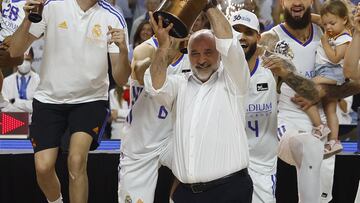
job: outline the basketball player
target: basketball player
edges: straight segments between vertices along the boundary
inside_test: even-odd
[[[321,165],[323,157],[323,142],[312,135],[312,124],[306,114],[290,100],[296,94],[290,87],[305,85],[298,80],[294,80],[289,83],[281,85],[281,93],[279,98],[278,131],[279,135],[282,139],[281,143],[291,144],[286,154],[291,155],[292,161],[289,160],[288,157],[284,157],[284,153],[280,153],[279,157],[296,166],[297,170],[299,198],[299,202],[320,202],[320,194],[326,193],[325,201],[331,201],[331,191],[332,181],[329,181],[329,186],[323,186],[328,191],[320,190],[320,178],[321,174],[327,175],[329,172],[320,172]],[[281,4],[285,11],[285,22],[275,27],[271,30],[263,34],[261,42],[263,44],[272,50],[277,46],[283,54],[291,58],[296,67],[296,71],[305,77],[310,79],[314,76],[315,56],[315,52],[320,40],[322,33],[319,27],[310,23],[310,8],[313,2],[312,0],[282,0]],[[312,100],[319,100],[317,92],[304,92],[308,98]],[[329,168],[330,172],[325,179],[332,180],[333,172],[333,168]],[[280,145],[280,152],[284,152],[284,145]],[[334,158],[326,161],[334,162]],[[333,166],[333,162],[329,165]]]
[[[276,178],[277,149],[278,145],[277,132],[277,105],[276,82],[271,70],[267,69],[262,66],[261,49],[256,46],[260,38],[260,30],[259,21],[255,14],[249,11],[243,9],[232,14],[230,20],[231,25],[237,32],[242,33],[240,43],[245,53],[245,57],[248,63],[250,74],[250,80],[249,91],[246,103],[246,122],[245,124],[249,147],[249,173],[253,181],[254,190],[252,198],[252,203],[262,203],[260,202],[272,203],[276,202],[275,196]]]
[[[246,10],[241,10],[231,14],[230,22],[234,29],[242,34],[240,42],[244,50],[250,71],[250,88],[247,102],[246,127],[249,144],[250,156],[249,172],[252,177],[254,184],[253,203],[262,202],[275,202],[276,173],[277,151],[278,146],[277,129],[277,102],[276,83],[274,75],[282,77],[283,81],[287,83],[293,80],[298,80],[309,86],[314,86],[314,83],[310,80],[300,76],[294,73],[295,67],[287,59],[268,52],[263,56],[263,48],[257,45],[261,37],[259,33],[259,22],[256,15]],[[301,94],[308,91],[317,91],[314,89],[305,89],[301,86],[292,88]]]
[[[122,143],[119,170],[119,203],[130,201],[135,202],[153,202],[157,179],[159,166],[164,165],[170,168],[171,164],[166,158],[172,155],[168,150],[170,149],[172,132],[172,117],[171,113],[172,109],[168,109],[160,105],[147,93],[143,90],[144,86],[143,83],[144,73],[151,63],[154,54],[159,45],[157,40],[154,36],[135,48],[132,64],[132,74],[130,82],[131,103],[132,107],[127,119],[128,127],[125,137]],[[173,62],[168,68],[167,74],[176,74],[189,71],[188,65],[189,63],[187,54],[183,54],[178,51]]]

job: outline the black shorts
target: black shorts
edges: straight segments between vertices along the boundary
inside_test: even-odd
[[[30,136],[34,151],[35,152],[51,148],[59,147],[60,145],[61,139],[67,129],[71,135],[77,132],[84,132],[90,135],[93,139],[90,150],[94,150],[98,147],[105,130],[105,127],[110,114],[110,112],[107,107],[107,101],[96,101],[78,104],[54,104],[42,103],[35,99],[33,101],[33,108],[32,121],[30,127]]]

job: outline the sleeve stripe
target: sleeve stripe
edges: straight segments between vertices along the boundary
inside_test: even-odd
[[[45,6],[51,2],[54,1],[65,1],[63,0],[48,0],[44,3],[44,7]]]
[[[118,18],[120,22],[124,29],[126,27],[126,23],[124,18],[123,17],[121,13],[120,13],[116,10],[109,4],[101,0],[102,1],[98,1],[98,3],[100,6],[114,15]]]

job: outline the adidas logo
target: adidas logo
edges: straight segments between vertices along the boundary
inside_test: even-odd
[[[68,27],[66,21],[64,21],[58,25],[58,27],[64,29],[68,29]]]
[[[98,134],[99,130],[99,127],[96,127],[92,129],[95,134]]]

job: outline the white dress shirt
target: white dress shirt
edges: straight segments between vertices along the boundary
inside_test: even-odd
[[[245,131],[245,99],[248,88],[250,75],[243,51],[238,40],[234,39],[216,39],[216,45],[217,49],[221,55],[222,63],[218,69],[210,78],[207,82],[202,83],[191,73],[179,75],[168,75],[163,87],[157,90],[153,88],[150,74],[148,69],[145,75],[145,89],[159,102],[167,108],[173,110],[175,138],[174,139],[174,156],[172,170],[175,176],[183,183],[190,183],[205,182],[217,179],[240,170],[247,167],[249,155],[247,137]]]
[[[40,81],[39,75],[36,73],[32,71],[31,71],[25,75],[25,78],[27,82],[26,91],[26,99],[20,99],[19,92],[19,86],[21,83],[21,74],[17,72],[14,73],[5,78],[3,82],[2,93],[3,97],[8,100],[13,99],[16,101],[12,104],[10,103],[0,111],[7,112],[27,112],[32,113],[32,103],[34,94],[37,87]]]

